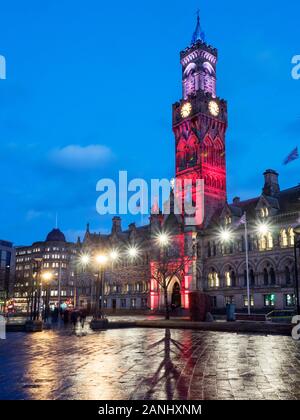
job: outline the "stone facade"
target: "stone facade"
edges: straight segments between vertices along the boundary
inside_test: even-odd
[[[73,304],[76,293],[75,280],[76,258],[76,244],[67,242],[63,233],[58,229],[53,229],[47,236],[45,241],[36,242],[31,245],[16,247],[16,262],[15,271],[14,294],[13,292],[15,310],[18,312],[27,312],[31,293],[36,287],[34,275],[39,271],[42,273],[47,272],[51,273],[52,277],[48,284],[44,283],[42,287],[42,295],[48,287],[50,294],[50,305],[53,306],[58,303],[59,282],[61,287],[61,303],[66,305]]]
[[[102,284],[103,304],[107,309],[122,311],[151,310],[155,311],[163,309],[164,303],[162,289],[157,284],[154,278],[157,250],[155,246],[155,235],[159,232],[167,232],[172,237],[167,251],[174,263],[183,257],[189,261],[171,282],[167,291],[169,302],[185,310],[189,310],[191,293],[205,293],[210,296],[214,311],[224,312],[227,303],[235,303],[240,312],[247,308],[247,286],[245,226],[240,220],[248,221],[248,236],[250,295],[253,311],[267,312],[275,308],[279,309],[292,308],[295,300],[295,284],[293,247],[295,239],[293,228],[299,223],[300,209],[300,186],[281,191],[276,171],[267,169],[261,196],[242,201],[238,197],[231,203],[227,203],[226,158],[227,102],[217,96],[217,50],[204,42],[198,18],[197,26],[191,45],[180,53],[183,92],[182,99],[174,104],[172,126],[175,139],[175,164],[177,181],[191,180],[193,184],[191,197],[194,202],[198,193],[195,181],[201,179],[204,183],[204,217],[197,219],[195,225],[189,226],[184,212],[175,215],[175,204],[184,201],[184,195],[175,189],[170,192],[171,214],[165,216],[157,209],[153,209],[148,226],[137,227],[133,223],[123,232],[120,217],[114,217],[111,233],[107,235],[91,233],[89,225],[82,243],[68,244],[64,240],[37,243],[30,247],[17,248],[17,256],[15,298],[24,298],[22,290],[32,275],[30,261],[37,257],[43,258],[43,264],[55,264],[44,268],[53,268],[56,273],[60,263],[65,264],[61,258],[51,258],[55,253],[68,256],[62,285],[67,297],[72,299],[75,306],[89,306],[96,300],[95,280],[100,274],[100,268],[93,263],[81,268],[79,262],[82,256],[95,256],[100,253],[109,254],[117,251],[122,257],[105,265]],[[138,251],[134,259],[130,255],[130,247]]]
[[[265,183],[261,197],[256,198],[241,202],[237,197],[232,204],[227,204],[215,216],[210,225],[205,231],[200,233],[201,253],[199,261],[198,285],[211,295],[214,308],[221,310],[228,303],[234,302],[241,311],[248,305],[245,248],[245,240],[244,225],[238,225],[244,213],[247,215],[248,230],[249,272],[252,304],[253,310],[265,312],[274,309],[290,309],[294,307],[295,301],[295,286],[294,245],[295,237],[292,228],[299,224],[300,208],[300,186],[286,190],[280,191],[278,181],[278,176],[275,171],[268,170],[265,174]],[[230,233],[229,241],[222,241],[222,234],[225,230]]]
[[[15,256],[13,245],[11,242],[0,240],[0,310],[1,312],[4,308],[6,300],[12,295],[13,284],[14,270],[15,262],[14,264]]]

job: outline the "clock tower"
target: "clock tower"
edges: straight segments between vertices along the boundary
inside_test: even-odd
[[[190,46],[180,53],[182,69],[182,99],[173,105],[173,131],[175,136],[176,158],[176,181],[183,183],[186,179],[193,183],[192,196],[193,202],[196,202],[195,196],[197,192],[196,181],[203,180],[204,190],[203,196],[204,200],[204,219],[199,227],[205,228],[210,221],[215,211],[223,206],[226,200],[226,173],[225,150],[225,135],[227,127],[227,102],[216,95],[216,70],[218,55],[217,50],[206,43],[200,24],[200,19],[198,14],[196,27]],[[184,201],[184,192],[177,192],[177,198]]]

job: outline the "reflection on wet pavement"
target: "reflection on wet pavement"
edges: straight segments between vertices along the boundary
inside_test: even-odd
[[[46,331],[37,334],[9,333],[6,341],[0,342],[0,399],[197,399],[300,399],[300,344],[287,337],[277,336],[243,335],[185,330],[138,329],[112,330],[96,333],[89,333],[77,336],[68,329],[59,331]]]

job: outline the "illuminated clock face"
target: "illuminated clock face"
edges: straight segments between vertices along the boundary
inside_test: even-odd
[[[220,111],[220,109],[218,103],[215,101],[210,101],[209,104],[209,110],[211,114],[212,115],[216,117],[219,115]]]
[[[184,104],[181,109],[181,114],[182,118],[186,118],[187,117],[191,114],[192,108],[192,107],[191,103],[188,102]]]

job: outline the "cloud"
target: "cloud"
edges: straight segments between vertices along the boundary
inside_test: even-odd
[[[42,217],[42,212],[41,212],[34,210],[29,210],[28,212],[27,210],[26,216],[26,220],[28,221],[33,220],[40,217],[41,215]]]
[[[107,146],[101,145],[91,145],[85,146],[73,145],[69,145],[60,149],[56,149],[50,152],[50,159],[55,165],[68,170],[81,170],[97,168],[101,165],[108,163],[113,157],[112,151]]]

